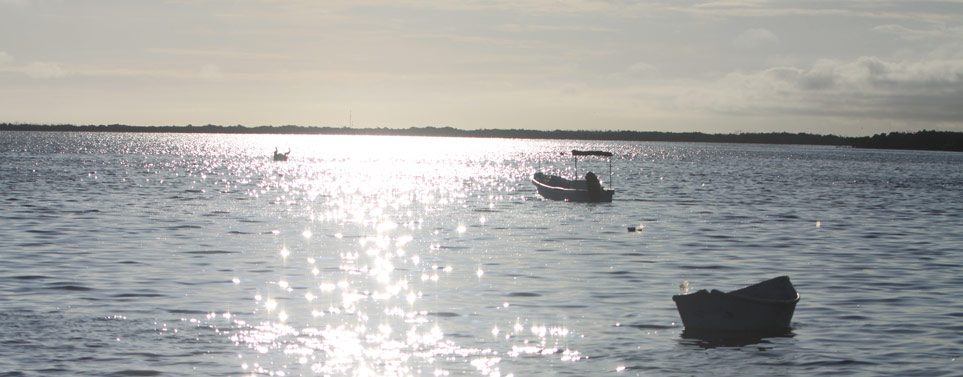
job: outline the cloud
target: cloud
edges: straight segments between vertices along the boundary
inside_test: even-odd
[[[556,32],[560,31],[565,32],[585,32],[608,33],[618,32],[618,30],[614,28],[596,26],[578,25],[555,25],[533,24],[506,24],[495,27],[497,29],[512,32]]]
[[[732,42],[735,47],[746,49],[756,49],[768,46],[777,43],[779,40],[775,34],[768,30],[764,29],[754,28],[745,31],[737,36]]]
[[[876,57],[861,57],[852,61],[818,60],[805,76],[822,76],[834,82],[826,88],[842,92],[871,91],[882,93],[895,92],[905,93],[909,91],[924,90],[931,91],[960,90],[963,82],[963,60],[936,60],[892,62]]]
[[[41,79],[47,79],[60,78],[66,76],[66,72],[58,63],[52,62],[34,62],[24,67],[24,73],[32,78]]]
[[[627,71],[631,74],[641,76],[656,76],[659,72],[658,68],[655,67],[650,64],[643,62],[638,62],[628,67]]]
[[[152,48],[148,48],[144,50],[150,53],[175,56],[181,57],[185,56],[190,57],[208,57],[232,59],[290,59],[290,57],[285,55],[232,50],[191,49]]]
[[[4,51],[0,51],[0,66],[4,66],[12,64],[14,61],[13,57],[11,55]]]
[[[214,64],[205,64],[201,69],[199,73],[199,77],[203,79],[210,80],[217,80],[223,78],[224,74],[218,66]]]
[[[731,73],[707,85],[693,84],[693,88],[679,95],[676,100],[677,105],[688,109],[742,115],[796,115],[841,117],[857,119],[895,119],[912,122],[940,122],[961,125],[963,110],[959,105],[963,100],[963,60],[894,61],[868,56],[846,61],[824,59],[807,68],[777,67],[750,73]]]
[[[872,31],[880,33],[895,35],[904,40],[914,41],[943,36],[943,32],[936,30],[925,30],[908,28],[901,25],[890,24],[873,27]]]

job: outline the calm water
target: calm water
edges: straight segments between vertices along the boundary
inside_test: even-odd
[[[3,132],[0,143],[0,375],[233,376],[369,376],[902,375],[961,375],[963,330],[963,154],[785,146],[369,137],[18,133]],[[736,339],[686,336],[671,298],[687,280],[693,288],[733,289],[779,275],[789,275],[802,295],[788,335]],[[612,150],[615,202],[600,205],[542,201],[527,178],[536,170],[571,169],[571,160],[558,154],[574,148]],[[607,163],[580,161],[579,170],[591,169],[609,184]],[[273,148],[293,151],[289,162],[272,162]]]

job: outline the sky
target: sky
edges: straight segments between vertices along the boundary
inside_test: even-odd
[[[798,132],[852,136],[925,130],[963,131],[963,0],[794,0],[646,1],[532,0],[396,1],[334,0],[170,0],[140,1],[0,0],[0,122],[45,124],[214,125],[287,125],[372,128],[451,127],[462,129],[611,130],[724,133],[761,132]]]

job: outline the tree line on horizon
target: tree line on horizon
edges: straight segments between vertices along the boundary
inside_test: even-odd
[[[211,125],[197,126],[134,126],[117,124],[105,125],[46,125],[1,123],[0,131],[110,132],[143,133],[209,133],[232,134],[288,134],[343,135],[412,136],[503,138],[592,140],[670,142],[747,143],[770,144],[792,144],[845,146],[861,148],[963,151],[963,132],[935,131],[893,132],[864,137],[848,137],[802,133],[775,132],[771,133],[708,134],[699,132],[613,131],[571,130],[553,130],[497,129],[463,130],[450,127],[413,127],[405,129],[296,126],[297,125],[247,127],[242,125],[230,126]]]

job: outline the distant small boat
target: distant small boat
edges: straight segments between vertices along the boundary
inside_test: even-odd
[[[591,172],[586,175],[586,179],[567,179],[560,176],[545,174],[540,171],[533,174],[532,181],[539,195],[547,199],[560,201],[581,202],[612,202],[615,191],[614,189],[604,189],[595,174]],[[576,178],[577,176],[577,157],[582,156],[589,156],[612,157],[612,152],[596,151],[585,151],[573,150],[572,154],[576,160]],[[611,181],[611,158],[609,163],[610,183]]]
[[[708,291],[703,289],[691,294],[677,295],[672,297],[676,304],[686,331],[694,330],[703,331],[764,331],[789,329],[795,307],[801,297],[795,289],[788,276],[781,276],[727,293],[716,290]]]
[[[276,161],[287,161],[288,157],[288,156],[291,152],[289,148],[288,152],[284,153],[283,154],[278,152],[277,148],[276,148],[273,155],[273,160]]]

